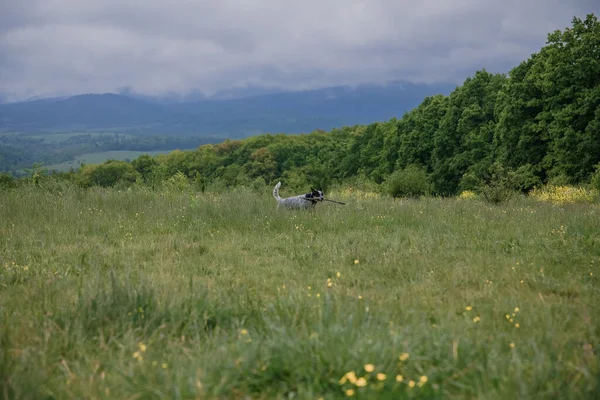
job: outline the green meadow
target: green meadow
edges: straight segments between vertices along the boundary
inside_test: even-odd
[[[598,350],[600,339],[600,206],[596,203],[555,204],[521,196],[495,206],[477,198],[396,199],[357,191],[332,191],[330,197],[347,203],[343,206],[323,202],[314,212],[277,210],[269,187],[257,192],[238,188],[221,194],[138,188],[122,191],[116,189],[60,187],[51,190],[25,186],[0,192],[0,397],[6,399],[332,399],[351,398],[404,399],[591,399],[600,397]]]

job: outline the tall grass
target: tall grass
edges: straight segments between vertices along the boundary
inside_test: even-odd
[[[489,205],[477,199],[439,199],[399,200],[344,191],[336,195],[348,205],[320,204],[315,213],[278,210],[268,188],[263,193],[238,190],[219,195],[137,189],[126,191],[93,189],[86,191],[67,187],[47,192],[29,186],[0,193],[0,397],[9,399],[248,398],[466,398],[490,399],[517,398],[595,399],[600,394],[598,356],[599,337],[600,207],[590,203],[555,205],[518,197],[503,205]]]

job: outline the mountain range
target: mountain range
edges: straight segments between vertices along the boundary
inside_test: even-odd
[[[342,86],[303,91],[283,91],[275,92],[254,88],[247,97],[237,91],[221,92],[216,96],[208,98],[199,93],[186,99],[175,96],[156,97],[135,95],[126,90],[119,93],[84,94],[67,97],[41,99],[15,103],[0,104],[0,132],[89,132],[106,131],[138,134],[151,134],[209,136],[240,138],[263,133],[295,133],[308,132],[318,129],[329,130],[336,127],[369,123],[401,116],[406,112],[415,107],[427,96],[450,93],[456,86],[448,84],[434,85],[393,82],[386,85],[363,85],[355,87]]]

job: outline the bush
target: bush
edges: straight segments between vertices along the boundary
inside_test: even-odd
[[[183,172],[179,171],[172,176],[165,182],[165,186],[169,191],[178,192],[183,192],[189,190],[190,186],[191,186],[189,180]]]
[[[466,172],[462,177],[459,183],[459,190],[462,192],[466,191],[471,192],[476,191],[482,184],[482,180],[476,176],[473,172]]]
[[[394,171],[386,181],[388,193],[394,198],[401,197],[418,197],[429,194],[431,187],[426,171],[414,165],[409,165],[406,168]]]
[[[568,186],[572,184],[571,179],[565,174],[558,174],[560,175],[551,176],[549,180],[548,181],[548,185],[555,186]]]
[[[595,172],[592,174],[590,183],[592,188],[598,191],[600,191],[600,163],[595,166]]]
[[[484,200],[490,203],[497,204],[505,202],[511,199],[515,193],[515,183],[514,174],[507,170],[500,164],[495,164],[490,167],[489,173],[479,190],[480,193]]]
[[[123,161],[109,160],[102,164],[96,165],[86,165],[81,168],[80,173],[79,184],[85,187],[94,186],[111,187],[119,183],[119,186],[127,186],[135,183],[137,179],[140,175],[131,164]]]
[[[8,174],[0,172],[0,189],[5,189],[12,188],[16,187],[16,181],[14,177]]]

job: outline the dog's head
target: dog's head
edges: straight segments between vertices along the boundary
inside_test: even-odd
[[[311,193],[309,193],[306,195],[307,197],[317,201],[323,201],[324,196],[322,190],[317,190],[311,187]]]

